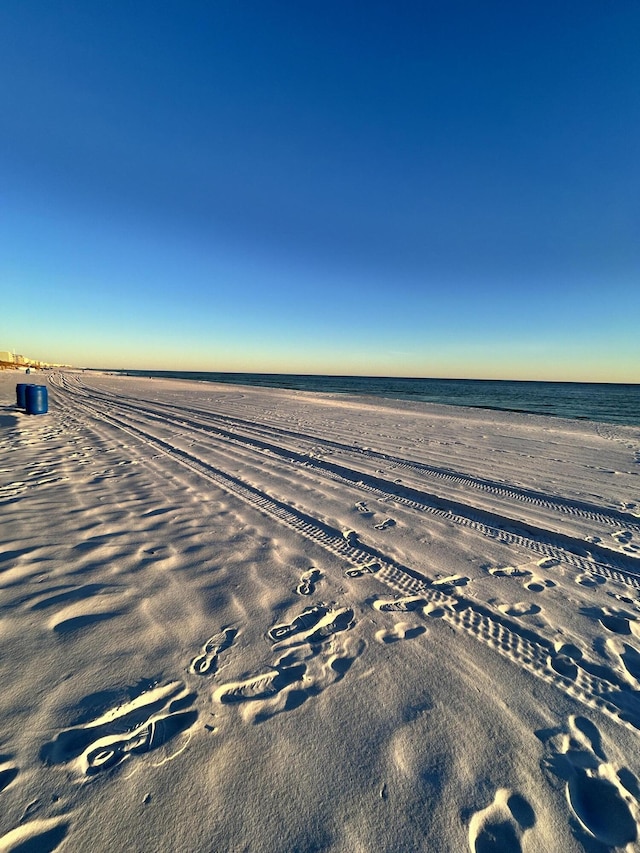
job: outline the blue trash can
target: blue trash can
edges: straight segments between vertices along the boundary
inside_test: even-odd
[[[26,389],[26,413],[35,415],[47,413],[48,409],[48,395],[46,386],[38,385],[28,385]]]
[[[28,387],[28,383],[18,383],[16,386],[17,407],[22,409],[26,409],[26,388]]]

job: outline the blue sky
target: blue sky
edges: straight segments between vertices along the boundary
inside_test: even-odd
[[[0,183],[0,281],[2,285],[0,346],[43,359],[87,366],[640,382],[640,4],[635,0],[608,2],[304,2],[40,2],[5,0],[0,6]]]

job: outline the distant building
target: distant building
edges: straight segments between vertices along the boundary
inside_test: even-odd
[[[54,364],[35,359],[8,351],[0,351],[0,368],[7,369],[29,366],[33,368],[47,368],[65,366],[67,365]]]

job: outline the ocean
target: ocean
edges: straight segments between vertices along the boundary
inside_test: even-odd
[[[443,379],[243,373],[125,370],[117,372],[134,376],[160,377],[301,390],[306,391],[378,396],[386,398],[417,401],[537,414],[567,418],[640,426],[640,384],[629,384]]]

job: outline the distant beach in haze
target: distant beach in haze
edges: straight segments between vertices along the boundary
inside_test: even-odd
[[[394,399],[534,414],[636,426],[640,425],[640,384],[458,379],[351,376],[151,370],[121,370],[111,372],[133,376],[181,379],[203,382],[214,382],[315,392],[362,395]]]

